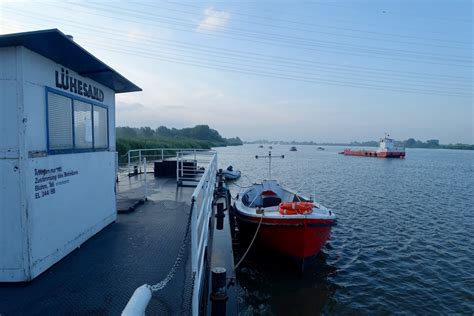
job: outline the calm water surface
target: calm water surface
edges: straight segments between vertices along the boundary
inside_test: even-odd
[[[289,152],[289,146],[275,145],[273,154],[285,154],[285,160],[275,160],[272,167],[273,177],[286,185],[309,195],[315,192],[318,201],[335,211],[338,217],[338,225],[333,228],[332,238],[318,256],[315,264],[303,274],[299,274],[289,266],[279,263],[278,258],[257,248],[251,250],[238,275],[241,287],[240,301],[242,315],[309,315],[320,314],[474,314],[474,151],[408,149],[406,159],[385,159],[343,156],[336,153],[343,148],[327,146],[325,151],[318,151],[315,146],[298,146],[298,152]],[[258,149],[256,144],[237,147],[218,148],[220,167],[224,168],[231,164],[245,174],[236,184],[244,186],[267,177],[267,163],[253,156],[268,154],[268,149]],[[239,192],[235,185],[231,190]]]

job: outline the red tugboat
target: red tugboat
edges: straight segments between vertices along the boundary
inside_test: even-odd
[[[379,147],[376,151],[358,150],[346,149],[342,152],[340,154],[348,155],[353,156],[376,157],[385,158],[405,158],[405,148],[403,147],[396,146],[394,140],[390,138],[387,133],[384,138],[380,140]]]
[[[303,271],[325,244],[330,237],[331,229],[336,223],[336,216],[331,210],[311,200],[283,187],[275,180],[265,180],[260,183],[254,184],[240,193],[234,205],[234,209],[240,232],[250,238],[255,237],[258,243],[290,258],[295,261],[299,269]],[[271,158],[271,153],[267,157]]]

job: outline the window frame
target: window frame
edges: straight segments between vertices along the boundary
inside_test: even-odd
[[[110,147],[109,130],[109,107],[107,106],[82,97],[77,96],[66,92],[48,87],[46,87],[45,90],[46,133],[47,150],[48,154],[54,155],[57,154],[85,153],[86,152],[98,152],[109,151]],[[52,93],[71,99],[72,113],[71,117],[72,125],[72,139],[73,141],[72,148],[66,149],[50,149],[49,116],[49,106],[48,93]],[[74,111],[75,107],[75,100],[90,104],[91,104],[92,132],[92,148],[76,148],[75,133]],[[106,122],[107,126],[106,130],[107,146],[103,147],[95,148],[94,108],[95,106],[105,109],[106,113]]]

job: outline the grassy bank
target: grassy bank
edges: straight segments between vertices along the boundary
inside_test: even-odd
[[[137,138],[133,139],[125,138],[117,138],[116,144],[119,155],[119,160],[122,162],[126,161],[126,157],[124,157],[129,150],[136,149],[169,148],[210,149],[211,147],[226,146],[226,144],[220,143],[216,143],[208,141],[192,139],[177,139],[173,138],[159,137],[161,138],[145,139],[141,139]],[[171,155],[171,151],[167,153]]]
[[[198,125],[194,127],[179,129],[161,126],[156,129],[148,127],[133,128],[131,127],[117,127],[116,130],[117,139],[116,144],[120,162],[124,162],[128,159],[125,156],[129,150],[138,149],[169,148],[208,149],[212,147],[231,146],[242,145],[242,141],[238,137],[230,138],[224,138],[215,130],[206,125]],[[172,150],[164,152],[167,156],[175,154]],[[147,153],[150,154],[157,154],[155,153]]]

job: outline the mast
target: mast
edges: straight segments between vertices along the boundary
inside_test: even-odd
[[[278,156],[272,156],[272,154],[270,150],[269,153],[270,154],[263,156],[256,155],[255,157],[256,159],[263,158],[268,158],[269,168],[269,176],[268,180],[271,180],[271,165],[272,159],[276,158],[280,158],[283,159],[284,157],[284,155]]]

